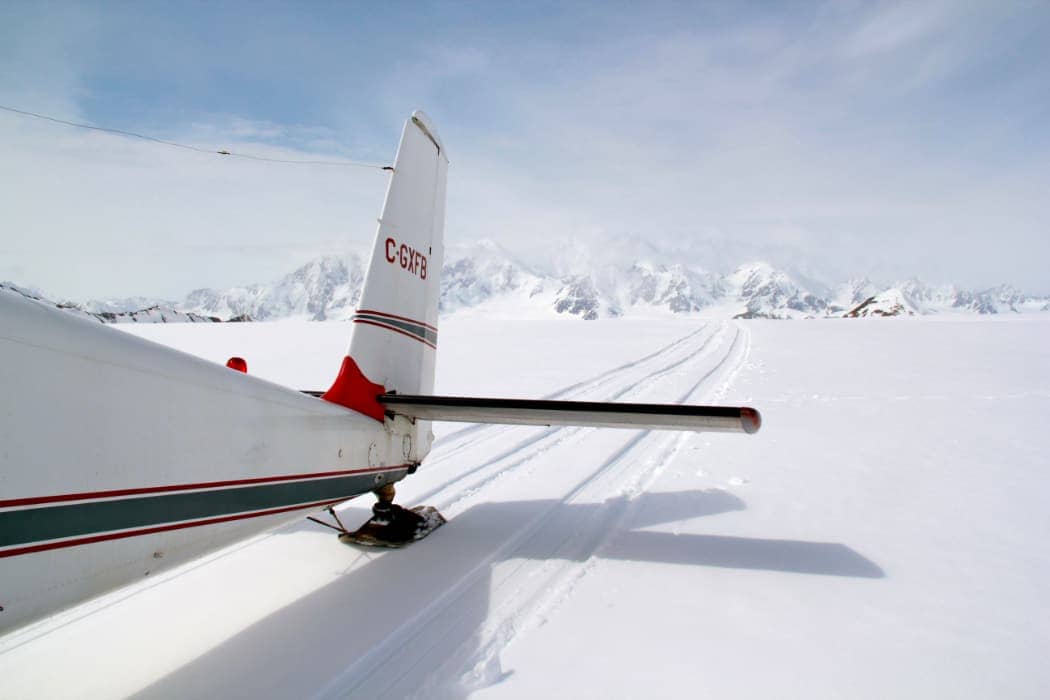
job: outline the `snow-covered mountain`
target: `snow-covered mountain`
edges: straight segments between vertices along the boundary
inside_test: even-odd
[[[709,307],[725,295],[726,288],[724,277],[709,272],[698,266],[689,266],[679,263],[665,264],[644,260],[632,263],[628,269],[619,272],[614,268],[608,268],[610,280],[622,279],[617,297],[620,309],[635,313],[646,311],[647,315],[658,313],[691,313]]]
[[[857,277],[835,286],[825,286],[796,271],[777,268],[765,262],[750,262],[724,274],[707,270],[680,251],[659,251],[652,244],[625,246],[614,243],[593,249],[575,240],[559,247],[552,263],[537,265],[527,263],[494,242],[483,241],[467,246],[450,246],[445,252],[440,303],[441,314],[467,314],[509,318],[647,318],[696,313],[707,317],[783,319],[969,313],[984,314],[1050,311],[1050,298],[1028,296],[1008,284],[985,290],[967,290],[951,285],[929,285],[915,278],[883,286],[865,277]],[[367,264],[366,255],[354,253],[319,257],[274,282],[221,289],[197,289],[178,302],[141,297],[89,301],[83,305],[66,302],[52,304],[108,322],[161,322],[227,320],[344,320],[351,316],[359,300]],[[44,298],[38,291],[22,289],[22,293]]]
[[[442,273],[441,297],[439,307],[443,314],[481,306],[496,298],[522,296],[527,299],[544,289],[544,276],[518,260],[510,253],[492,241],[481,241],[472,246],[451,246],[446,249]]]
[[[744,306],[744,310],[736,314],[736,318],[807,318],[827,315],[828,301],[822,296],[807,289],[786,272],[776,269],[765,263],[753,263],[739,268],[726,277],[728,295]]]
[[[155,307],[173,309],[179,302],[152,297],[137,296],[117,299],[90,300],[82,304],[78,304],[79,307],[91,314],[123,314],[136,312]]]
[[[842,315],[853,309],[859,304],[876,295],[882,290],[867,277],[858,277],[849,280],[835,287],[828,301],[828,307],[829,315]]]
[[[868,297],[845,313],[850,317],[877,315],[886,316],[961,313],[989,314],[1049,311],[1047,298],[1029,297],[1010,285],[1002,285],[990,289],[977,291],[961,289],[953,285],[929,285],[916,278],[912,278]]]
[[[844,315],[851,318],[884,316],[882,317],[899,316],[913,316],[919,313],[916,308],[909,300],[907,296],[898,288],[891,288],[870,297],[849,311]]]
[[[364,262],[359,254],[351,254],[344,256],[329,255],[320,257],[306,264],[272,284],[257,284],[244,287],[233,287],[225,290],[199,289],[191,292],[179,306],[182,310],[201,314],[214,315],[229,319],[268,320],[295,318],[310,320],[341,320],[349,317],[359,298],[364,279]]]
[[[609,303],[599,291],[591,276],[579,275],[566,279],[556,293],[554,309],[557,313],[578,316],[586,320],[595,320],[602,316],[609,317],[616,317],[622,315],[618,307]]]
[[[0,293],[12,293],[17,294],[49,307],[60,309],[69,313],[105,323],[176,323],[199,322],[218,322],[223,320],[217,317],[175,310],[170,303],[157,303],[151,300],[148,306],[131,309],[121,305],[121,301],[107,302],[92,302],[82,305],[68,301],[54,302],[38,290],[20,286],[10,282],[2,282],[0,286]],[[96,310],[96,309],[121,309],[123,310]],[[126,304],[130,300],[121,300]]]

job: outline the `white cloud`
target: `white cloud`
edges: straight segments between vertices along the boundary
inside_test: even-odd
[[[813,13],[722,9],[700,18],[683,11],[682,22],[652,23],[646,14],[603,13],[574,35],[511,27],[444,27],[398,38],[397,51],[367,53],[368,64],[350,61],[337,27],[290,30],[281,40],[284,52],[270,56],[264,38],[243,27],[236,48],[160,38],[142,73],[173,67],[168,83],[191,92],[221,71],[235,88],[254,81],[271,90],[291,89],[318,105],[312,116],[264,119],[194,108],[141,129],[189,142],[247,152],[309,158],[314,154],[382,160],[392,157],[400,122],[413,108],[424,107],[435,119],[451,155],[447,236],[454,242],[484,237],[544,255],[574,236],[631,235],[688,247],[710,268],[725,268],[755,257],[824,271],[826,276],[869,271],[978,285],[1006,280],[1050,293],[1042,263],[1050,253],[1050,212],[1042,194],[1050,189],[1045,123],[1050,95],[1039,54],[1028,55],[1047,18],[944,3],[857,5],[832,3]],[[1,190],[0,270],[24,269],[25,281],[71,297],[131,293],[179,295],[191,287],[266,280],[315,253],[370,238],[387,179],[379,173],[237,162],[0,116]],[[37,22],[22,41],[6,53],[14,70],[0,73],[0,97],[74,116],[91,82],[84,56],[95,56],[99,36],[118,37],[117,27],[85,12],[83,29]]]
[[[844,47],[846,55],[858,56],[890,53],[929,37],[945,24],[952,8],[948,3],[931,0],[923,2],[893,2],[880,4],[846,39]]]
[[[11,272],[23,271],[32,278],[15,280],[35,284],[54,294],[74,298],[126,294],[180,296],[193,287],[262,281],[318,253],[365,243],[373,233],[387,179],[385,172],[349,167],[289,165],[233,159],[181,150],[118,136],[51,126],[0,112],[0,139],[6,156],[0,162],[0,210],[4,211],[0,255]],[[196,144],[220,144],[232,151],[286,159],[316,158],[316,154],[270,146],[242,137],[271,133],[268,125],[253,126],[242,120],[228,133],[219,124],[193,130],[210,136]]]
[[[1004,115],[988,102],[962,114],[932,88],[912,81],[908,91],[882,79],[900,69],[905,49],[925,55],[931,35],[954,53],[967,38],[972,55],[989,51],[988,38],[968,25],[945,39],[945,27],[959,25],[959,17],[907,6],[869,18],[862,34],[870,55],[860,64],[841,65],[840,21],[813,34],[760,22],[741,31],[711,35],[683,32],[665,36],[637,35],[575,57],[574,70],[552,75],[541,85],[514,86],[515,133],[471,140],[459,163],[471,173],[461,200],[486,200],[486,208],[470,207],[472,219],[458,221],[455,230],[500,237],[508,246],[546,231],[555,239],[591,231],[703,242],[712,230],[725,232],[723,244],[701,246],[722,258],[705,261],[711,267],[733,266],[748,251],[783,264],[809,264],[833,275],[879,269],[886,273],[979,285],[1008,280],[1045,292],[1049,283],[1034,257],[1050,255],[1050,209],[1037,191],[1050,188],[1045,148],[1031,152],[1008,141],[994,145],[985,137]],[[955,55],[934,73],[953,70],[973,56]],[[860,87],[854,82],[859,70],[869,76]]]

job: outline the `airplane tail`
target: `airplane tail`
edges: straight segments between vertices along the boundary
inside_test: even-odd
[[[447,159],[443,146],[425,115],[417,110],[405,125],[376,237],[360,304],[352,319],[354,325],[349,350],[334,385],[321,397],[381,421],[403,421],[398,431],[408,436],[403,457],[418,464],[427,453],[432,441],[430,420],[529,425],[567,425],[755,433],[761,426],[761,414],[749,407],[690,406],[518,400],[462,397],[441,397],[433,395],[443,237]]]
[[[433,392],[444,229],[447,159],[443,145],[425,114],[417,110],[405,123],[386,196],[358,309],[350,320],[354,323],[349,348],[336,381],[322,397],[383,421],[385,409],[375,398],[385,393],[429,395]],[[429,422],[417,426],[416,453],[424,455],[430,442]]]

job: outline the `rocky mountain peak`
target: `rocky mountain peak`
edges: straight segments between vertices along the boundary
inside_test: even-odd
[[[850,318],[871,317],[914,316],[919,313],[902,290],[897,288],[891,288],[873,296],[867,299],[846,313],[845,316]]]
[[[570,241],[559,251],[565,270],[531,266],[492,240],[446,247],[439,308],[444,315],[467,311],[514,318],[571,316],[587,320],[625,316],[643,317],[676,314],[712,314],[724,317],[781,319],[838,316],[880,316],[941,313],[1001,313],[1050,311],[1050,298],[1031,297],[1008,285],[975,291],[949,285],[935,286],[914,277],[887,289],[860,275],[828,290],[799,273],[790,272],[761,261],[741,265],[727,275],[707,271],[682,251],[657,251],[652,242],[627,238],[616,240],[599,250],[580,241]],[[67,310],[109,322],[196,321],[216,319],[273,320],[289,318],[308,320],[344,320],[351,316],[359,301],[367,262],[360,253],[316,257],[274,282],[218,289],[197,289],[179,303],[142,297],[62,304]],[[44,297],[30,289],[22,293]]]

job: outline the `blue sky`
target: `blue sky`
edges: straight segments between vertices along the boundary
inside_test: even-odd
[[[908,276],[980,286],[1009,280],[1033,292],[1049,292],[1050,192],[1050,11],[1044,3],[214,3],[7,3],[0,10],[0,104],[199,144],[268,155],[391,159],[404,117],[422,107],[436,122],[451,156],[447,240],[453,244],[489,237],[531,258],[555,257],[564,240],[632,236],[675,248],[713,270],[763,258],[831,280],[860,272],[888,282]],[[216,162],[216,158],[0,115],[1,182],[0,276],[74,298],[130,294],[179,296],[194,287],[265,281],[318,253],[363,246],[371,236],[386,180],[375,172]]]

